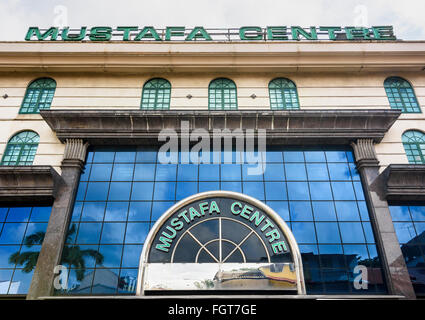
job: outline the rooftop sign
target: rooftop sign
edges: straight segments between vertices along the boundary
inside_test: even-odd
[[[266,41],[333,40],[350,40],[354,41],[365,40],[396,40],[392,26],[374,26],[369,28],[348,26],[344,27],[336,26],[324,26],[304,28],[297,26],[269,26],[265,27],[255,26],[243,26],[239,28],[219,29],[206,29],[202,26],[198,26],[193,28],[187,28],[183,26],[170,26],[160,29],[149,26],[140,27],[138,26],[119,26],[115,28],[107,26],[97,26],[89,28],[85,26],[78,29],[51,27],[48,29],[41,29],[38,27],[30,27],[25,37],[26,41],[113,41]]]

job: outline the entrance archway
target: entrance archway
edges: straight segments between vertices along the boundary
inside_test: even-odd
[[[147,237],[140,259],[137,290],[139,296],[155,291],[168,292],[202,290],[229,290],[241,292],[246,291],[266,291],[270,290],[289,291],[299,294],[305,294],[305,288],[301,257],[298,246],[289,228],[279,215],[262,202],[240,193],[224,191],[211,191],[191,196],[174,205],[163,214],[153,227]]]

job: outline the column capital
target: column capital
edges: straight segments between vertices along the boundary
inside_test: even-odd
[[[66,139],[65,143],[65,147],[64,156],[62,162],[62,167],[72,167],[77,166],[82,168],[84,164],[89,143],[85,142],[81,139]]]
[[[356,162],[358,169],[362,167],[369,166],[377,167],[379,164],[376,153],[373,139],[357,139],[357,141],[350,144],[353,148]]]

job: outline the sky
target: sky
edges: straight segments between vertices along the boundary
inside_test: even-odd
[[[206,28],[238,28],[242,26],[300,26],[304,27],[315,26],[366,26],[393,25],[397,39],[410,40],[425,40],[425,0],[149,0],[0,0],[0,41],[23,41],[29,26],[36,26],[46,28],[53,26],[68,26],[72,28],[100,26],[153,26],[157,28],[163,28],[167,26],[185,26],[189,28],[196,26],[202,26]]]

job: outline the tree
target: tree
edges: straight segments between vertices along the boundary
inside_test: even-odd
[[[81,250],[80,246],[76,245],[65,245],[63,249],[62,258],[62,263],[67,265],[68,268],[74,267],[75,269],[77,280],[80,281],[83,279],[85,272],[85,264],[84,257],[90,257],[94,258],[97,264],[102,264],[104,259],[102,254],[95,250],[89,249]],[[23,272],[28,273],[32,272],[36,265],[38,259],[39,253],[38,251],[30,251],[26,252],[14,252],[9,258],[9,263],[13,263],[17,265],[24,265]],[[24,245],[30,249],[33,245],[41,245],[45,236],[45,232],[37,232],[24,238]],[[70,243],[76,231],[76,227],[74,223],[68,230],[66,238],[66,243]]]

